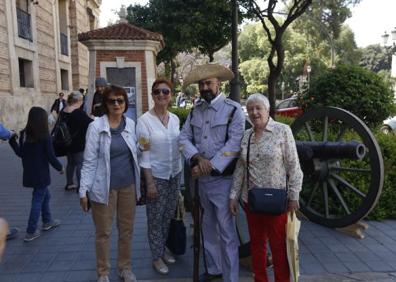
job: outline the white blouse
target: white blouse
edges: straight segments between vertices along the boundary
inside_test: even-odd
[[[163,125],[158,117],[149,111],[148,111],[139,118],[137,122],[137,139],[141,140],[142,137],[150,142],[150,150],[143,152],[139,161],[140,167],[147,168],[151,168],[154,177],[164,179],[169,179],[181,172],[182,168],[181,156],[178,143],[178,138],[180,131],[180,122],[178,117],[174,113],[169,113],[169,119],[167,128]]]

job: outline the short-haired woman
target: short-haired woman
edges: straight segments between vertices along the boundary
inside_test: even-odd
[[[93,120],[81,109],[84,99],[83,95],[78,91],[72,91],[67,98],[67,105],[60,114],[60,118],[65,121],[72,137],[72,141],[70,145],[67,149],[67,153],[66,178],[67,182],[64,190],[69,190],[78,188],[80,182],[83,159],[83,154],[85,146],[85,139],[88,126]],[[77,186],[74,182],[74,174],[76,174],[77,180]]]
[[[140,174],[137,156],[137,145],[134,121],[124,116],[127,109],[127,94],[123,88],[115,86],[110,86],[105,88],[103,95],[104,108],[105,114],[91,123],[88,128],[80,186],[80,205],[84,211],[88,211],[87,191],[92,205],[92,214],[96,232],[96,255],[98,282],[109,282],[110,258],[109,247],[111,235],[113,217],[116,213],[118,234],[118,271],[120,277],[127,282],[136,281],[136,277],[131,270],[131,243],[136,202],[136,187],[140,187]]]
[[[247,111],[254,128],[246,130],[241,145],[241,155],[234,172],[232,189],[230,195],[230,209],[233,215],[237,215],[238,200],[241,196],[246,211],[249,231],[253,270],[255,282],[267,282],[266,263],[266,251],[267,241],[269,241],[272,253],[275,277],[275,282],[283,282],[290,281],[290,276],[286,251],[286,232],[285,227],[287,220],[287,211],[292,211],[298,209],[298,201],[301,188],[303,175],[301,171],[294,138],[289,126],[275,121],[269,116],[269,101],[263,94],[252,94],[247,100]],[[247,204],[248,189],[254,187],[288,189],[288,208],[284,213],[277,215],[255,213],[250,210]],[[250,146],[249,165],[247,162],[247,150]],[[247,183],[247,164],[249,167],[249,183]]]
[[[152,86],[152,96],[154,103],[154,107],[140,117],[137,124],[137,134],[139,140],[146,140],[150,145],[150,150],[143,152],[140,162],[140,166],[142,167],[147,185],[147,202],[146,206],[148,225],[148,231],[149,243],[152,255],[154,269],[161,274],[166,274],[170,271],[165,263],[170,264],[175,263],[175,259],[171,253],[166,249],[165,244],[167,239],[171,218],[174,216],[177,204],[181,171],[181,156],[177,140],[180,132],[180,122],[178,117],[174,114],[168,111],[168,107],[171,102],[171,94],[172,84],[168,80],[162,79],[157,79]]]

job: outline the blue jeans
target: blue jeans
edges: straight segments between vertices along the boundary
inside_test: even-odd
[[[36,231],[40,215],[41,212],[43,224],[48,223],[52,220],[49,205],[50,195],[48,187],[41,187],[39,188],[33,188],[31,208],[29,217],[27,231],[25,232],[32,234]]]

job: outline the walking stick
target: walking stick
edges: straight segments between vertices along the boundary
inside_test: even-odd
[[[199,189],[198,179],[192,179],[191,183],[192,183],[193,188],[194,196],[192,203],[193,203],[192,211],[193,221],[193,253],[194,257],[193,270],[193,281],[195,282],[199,282],[199,271],[200,249],[200,206],[199,193],[198,189]]]

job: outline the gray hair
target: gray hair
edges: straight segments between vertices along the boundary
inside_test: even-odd
[[[83,95],[78,91],[74,91],[72,92],[68,95],[67,102],[68,105],[72,105],[82,100],[83,100]]]
[[[254,93],[249,96],[246,102],[246,105],[253,102],[260,103],[265,107],[268,112],[270,109],[270,105],[269,101],[267,97],[260,93]]]

